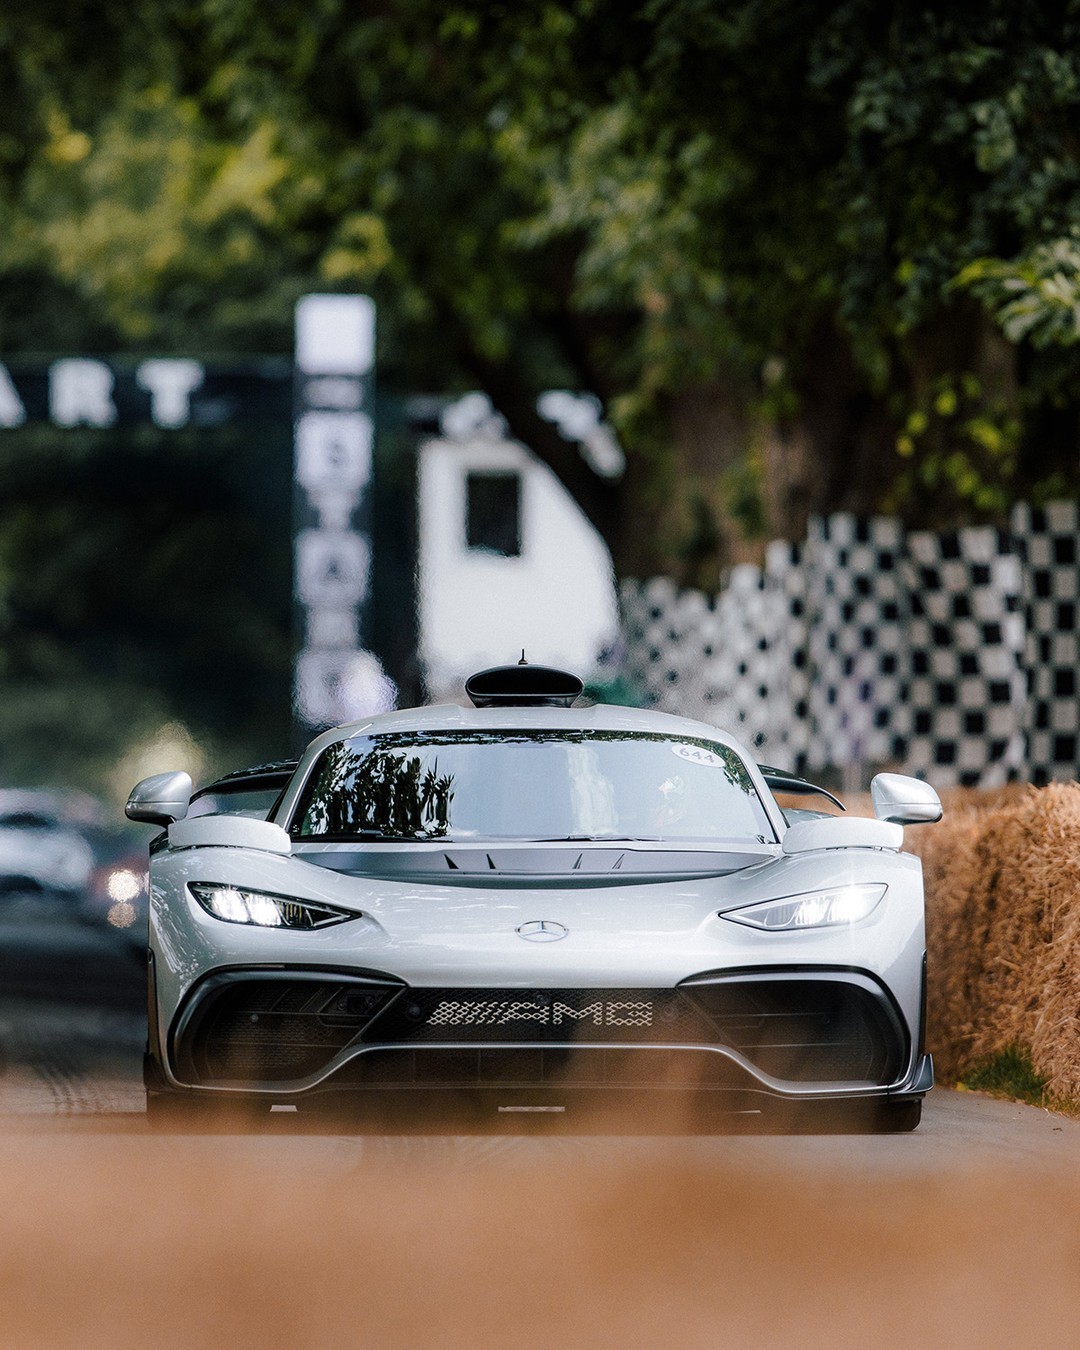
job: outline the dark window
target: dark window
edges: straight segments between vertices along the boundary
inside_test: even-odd
[[[473,472],[466,476],[466,542],[469,549],[483,549],[505,557],[518,557],[521,552],[521,479],[519,474],[512,472]]]

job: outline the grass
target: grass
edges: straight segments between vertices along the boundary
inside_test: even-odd
[[[976,1064],[964,1074],[960,1081],[962,1087],[1040,1106],[1049,1106],[1047,1087],[1048,1080],[1036,1070],[1029,1053],[1019,1045],[1012,1045]]]

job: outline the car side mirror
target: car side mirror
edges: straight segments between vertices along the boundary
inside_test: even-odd
[[[186,817],[193,789],[192,778],[185,772],[171,772],[151,776],[141,781],[133,788],[125,807],[125,814],[130,820],[166,826]]]
[[[890,773],[882,773],[875,776],[871,783],[871,795],[876,819],[902,825],[912,825],[922,823],[933,823],[941,819],[943,813],[940,799],[936,791],[927,783],[908,776]]]

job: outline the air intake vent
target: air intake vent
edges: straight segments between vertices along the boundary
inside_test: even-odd
[[[892,1081],[899,1072],[903,1037],[884,1000],[862,988],[840,981],[737,977],[729,979],[690,981],[680,987],[714,1023],[722,1043],[732,1047],[763,1072],[779,1080],[794,1082],[843,1081],[882,1084]]]
[[[476,707],[505,706],[533,707],[537,706],[570,707],[583,691],[583,682],[577,675],[547,667],[522,663],[514,665],[491,668],[472,675],[465,683],[466,692]]]
[[[181,1076],[199,1085],[230,1081],[267,1084],[295,1082],[325,1069],[401,987],[395,983],[330,974],[326,978],[297,972],[224,975],[207,981],[181,1031],[177,1051]]]

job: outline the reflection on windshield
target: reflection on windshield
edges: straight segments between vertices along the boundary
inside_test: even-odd
[[[449,831],[453,776],[439,774],[437,756],[428,757],[420,747],[377,745],[366,741],[367,753],[357,753],[356,742],[336,744],[327,751],[322,767],[322,773],[312,793],[304,819],[303,834],[370,835],[409,839],[445,837]]]
[[[295,838],[476,841],[488,840],[651,839],[681,841],[762,841],[776,838],[745,766],[735,751],[709,740],[612,731],[492,732],[365,735],[329,747],[316,766],[294,814],[290,832]]]

